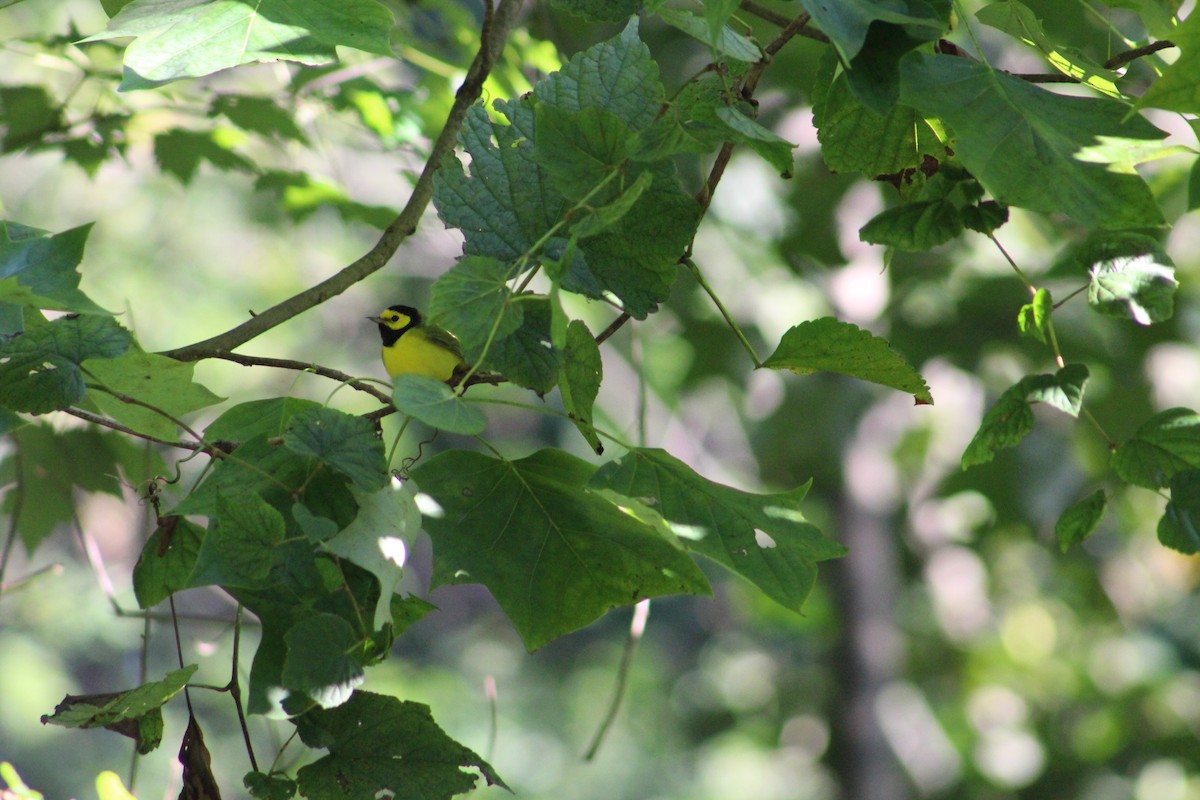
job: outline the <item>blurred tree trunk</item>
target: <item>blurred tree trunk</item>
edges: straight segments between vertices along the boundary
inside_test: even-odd
[[[849,548],[849,555],[830,564],[835,603],[839,611],[841,639],[835,653],[834,677],[839,681],[839,697],[833,713],[833,763],[845,800],[903,800],[912,794],[878,721],[878,702],[881,691],[899,675],[902,644],[893,617],[898,597],[899,578],[897,538],[887,519],[877,511],[864,507],[844,485],[839,497],[838,526],[841,541]]]

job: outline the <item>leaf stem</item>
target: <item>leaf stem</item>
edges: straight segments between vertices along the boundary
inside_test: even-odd
[[[711,286],[707,283],[695,262],[690,257],[686,257],[682,260],[689,268],[699,284],[710,297],[735,335],[749,354],[756,369],[762,368],[762,364],[749,341]]]
[[[650,608],[650,601],[647,597],[635,604],[629,631],[617,673],[617,681],[607,713],[596,732],[590,745],[583,758],[588,762],[593,759],[616,718],[618,712],[627,690],[635,652],[644,632]]]

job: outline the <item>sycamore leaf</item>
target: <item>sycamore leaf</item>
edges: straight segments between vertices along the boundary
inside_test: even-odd
[[[329,408],[321,408],[302,412],[291,419],[283,438],[283,445],[292,452],[317,458],[333,469],[349,478],[359,491],[370,491],[381,488],[389,480],[383,444],[371,422],[363,417],[352,415]]]
[[[161,518],[157,528],[143,547],[133,571],[133,588],[140,608],[146,609],[158,604],[177,591],[188,588],[190,577],[194,569],[204,535],[203,529],[182,517],[172,515]]]
[[[383,695],[356,691],[347,702],[332,709],[314,710],[295,720],[300,738],[308,747],[329,750],[327,755],[297,770],[300,792],[306,797],[372,798],[382,796],[428,800],[446,800],[475,788],[476,772],[490,784],[507,788],[495,770],[474,752],[447,736],[433,720],[428,706]]]
[[[827,79],[818,82],[814,90],[813,122],[817,128],[822,157],[833,172],[860,173],[871,178],[899,173],[903,170],[919,167],[925,155],[937,157],[945,153],[945,147],[929,124],[910,107],[893,103],[886,114],[881,114],[865,104],[852,89],[845,74],[833,74],[838,62],[831,53],[820,65]]]
[[[1162,73],[1161,77],[1152,83],[1136,105],[1140,108],[1155,107],[1190,114],[1200,113],[1200,15],[1193,12],[1177,26],[1170,31],[1169,37],[1181,51],[1180,57]]]
[[[351,561],[374,575],[380,583],[380,598],[375,610],[374,627],[376,631],[392,620],[391,606],[392,598],[401,579],[408,552],[421,530],[421,518],[410,483],[399,486],[392,484],[370,494],[355,494],[359,507],[359,513],[348,527],[324,542],[325,549]]]
[[[77,269],[83,258],[85,244],[92,226],[88,224],[61,233],[53,234],[14,223],[0,221],[0,302],[64,311],[107,313],[78,290],[80,275]]]
[[[218,497],[216,514],[211,522],[200,547],[193,572],[189,579],[189,587],[216,585],[227,587],[262,587],[276,562],[276,549],[284,537],[285,524],[282,515],[257,494],[247,494],[233,503],[222,496]]]
[[[802,0],[802,4],[819,28],[830,38],[842,59],[848,62],[857,55],[865,43],[870,26],[876,21],[930,28],[936,31],[940,30],[940,23],[931,17],[900,10],[904,5],[878,0],[841,0],[835,3],[828,0]]]
[[[167,4],[157,0],[135,0],[113,17],[105,30],[86,38],[84,42],[126,37],[137,37],[125,50],[122,90],[143,89],[183,78],[198,77],[243,64],[284,60],[318,65],[336,60],[336,46],[347,46],[383,55],[393,55],[387,38],[394,22],[390,13],[375,0],[342,0],[334,4],[311,0],[260,0],[252,4],[231,0],[176,0]]]
[[[1074,48],[1065,47],[1048,37],[1034,11],[1018,0],[1006,0],[985,6],[976,13],[977,18],[985,24],[998,29],[1041,51],[1053,68],[1111,97],[1119,97],[1120,93],[1115,84],[1120,77],[1116,71],[1105,68]]]
[[[0,405],[14,411],[29,413],[43,413],[68,407],[82,399],[86,390],[84,378],[80,365],[88,359],[111,359],[124,353],[132,343],[132,336],[111,317],[94,315],[72,316],[59,318],[10,337],[0,337]]]
[[[144,755],[154,750],[161,741],[163,726],[161,707],[180,692],[197,669],[195,664],[168,673],[162,680],[148,683],[127,691],[97,695],[66,696],[56,707],[54,714],[41,716],[41,723],[84,729],[102,727],[132,738],[136,744],[137,752]]]
[[[359,639],[351,625],[341,617],[330,613],[319,613],[305,618],[290,628],[284,636],[288,651],[281,672],[282,685],[289,690],[302,692],[312,698],[320,707],[328,709],[346,703],[354,690],[366,679],[363,667],[355,657]]]
[[[831,318],[822,318],[801,323],[785,333],[776,351],[763,363],[764,367],[790,370],[800,375],[824,371],[846,375],[911,393],[918,404],[933,404],[933,399],[922,377],[884,339],[876,337],[852,324]]]
[[[1004,392],[984,416],[979,428],[963,454],[961,463],[964,470],[972,466],[991,462],[997,450],[1017,446],[1033,429],[1034,419],[1030,403],[1043,402],[1076,417],[1081,409],[1084,389],[1089,376],[1088,368],[1081,364],[1068,364],[1054,374],[1044,374],[1027,376]]]
[[[1139,427],[1135,435],[1120,445],[1113,456],[1113,468],[1122,479],[1134,485],[1155,489],[1167,486],[1175,474],[1200,468],[1200,416],[1188,408],[1174,408],[1157,413]]]
[[[1106,510],[1108,498],[1102,490],[1097,490],[1090,495],[1067,508],[1060,516],[1055,525],[1055,533],[1061,549],[1064,553],[1073,545],[1084,541],[1098,526]]]
[[[202,163],[206,162],[223,171],[234,170],[252,174],[258,170],[254,163],[232,149],[238,139],[245,139],[244,135],[233,137],[225,135],[222,130],[204,131],[200,132],[175,128],[154,135],[154,161],[162,171],[173,176],[185,185],[191,181]]]
[[[1130,116],[1127,106],[1114,100],[1071,97],[1055,94],[986,66],[955,56],[911,53],[901,61],[902,84],[901,101],[928,116],[937,117],[953,130],[955,155],[999,202],[1049,214],[1064,213],[1088,227],[1115,228],[1153,227],[1162,224],[1162,215],[1147,185],[1138,175],[1108,169],[1106,164],[1081,161],[1078,154],[1104,137],[1133,146],[1162,139],[1165,134],[1138,115]]]
[[[764,593],[788,609],[799,612],[815,582],[818,561],[843,556],[846,549],[826,537],[803,517],[799,506],[807,491],[807,486],[785,493],[758,496],[707,480],[663,450],[641,448],[601,467],[588,483],[589,487],[607,490],[632,499],[663,518],[685,548],[708,557],[750,581]]]
[[[710,591],[706,579],[685,552],[587,487],[595,468],[560,450],[543,450],[520,460],[507,461],[456,449],[441,454],[413,470],[413,478],[441,509],[426,515],[425,526],[435,546],[433,584],[482,583],[488,587],[531,651],[594,621],[613,607],[633,604],[642,599],[671,594],[705,594]]]
[[[449,432],[467,435],[476,435],[482,433],[486,427],[486,416],[478,406],[468,402],[454,393],[452,389],[443,382],[421,375],[406,374],[395,377],[393,387],[393,402],[400,412],[416,418],[435,428]]]
[[[192,412],[225,400],[193,380],[194,364],[181,362],[159,355],[145,352],[135,345],[118,358],[86,361],[82,368],[102,387],[139,400],[176,418],[184,417]],[[136,431],[167,440],[176,435],[178,426],[165,416],[147,407],[128,403],[102,389],[89,391],[88,397],[102,411],[113,419]]]
[[[207,441],[243,442],[260,435],[271,437],[282,435],[293,417],[299,414],[323,407],[317,402],[305,399],[290,397],[278,397],[241,403],[227,410],[206,428],[204,435]]]

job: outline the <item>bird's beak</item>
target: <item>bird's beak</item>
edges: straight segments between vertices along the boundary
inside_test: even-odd
[[[383,321],[382,318],[373,316],[368,316],[364,319],[377,324],[382,324]]]

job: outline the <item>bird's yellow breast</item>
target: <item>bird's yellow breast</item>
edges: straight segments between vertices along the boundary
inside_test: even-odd
[[[423,334],[420,328],[414,328],[404,333],[393,345],[382,347],[382,357],[386,370],[391,377],[403,374],[417,374],[427,376],[445,382],[452,378],[456,369],[464,365],[464,361],[456,354],[430,341]]]

